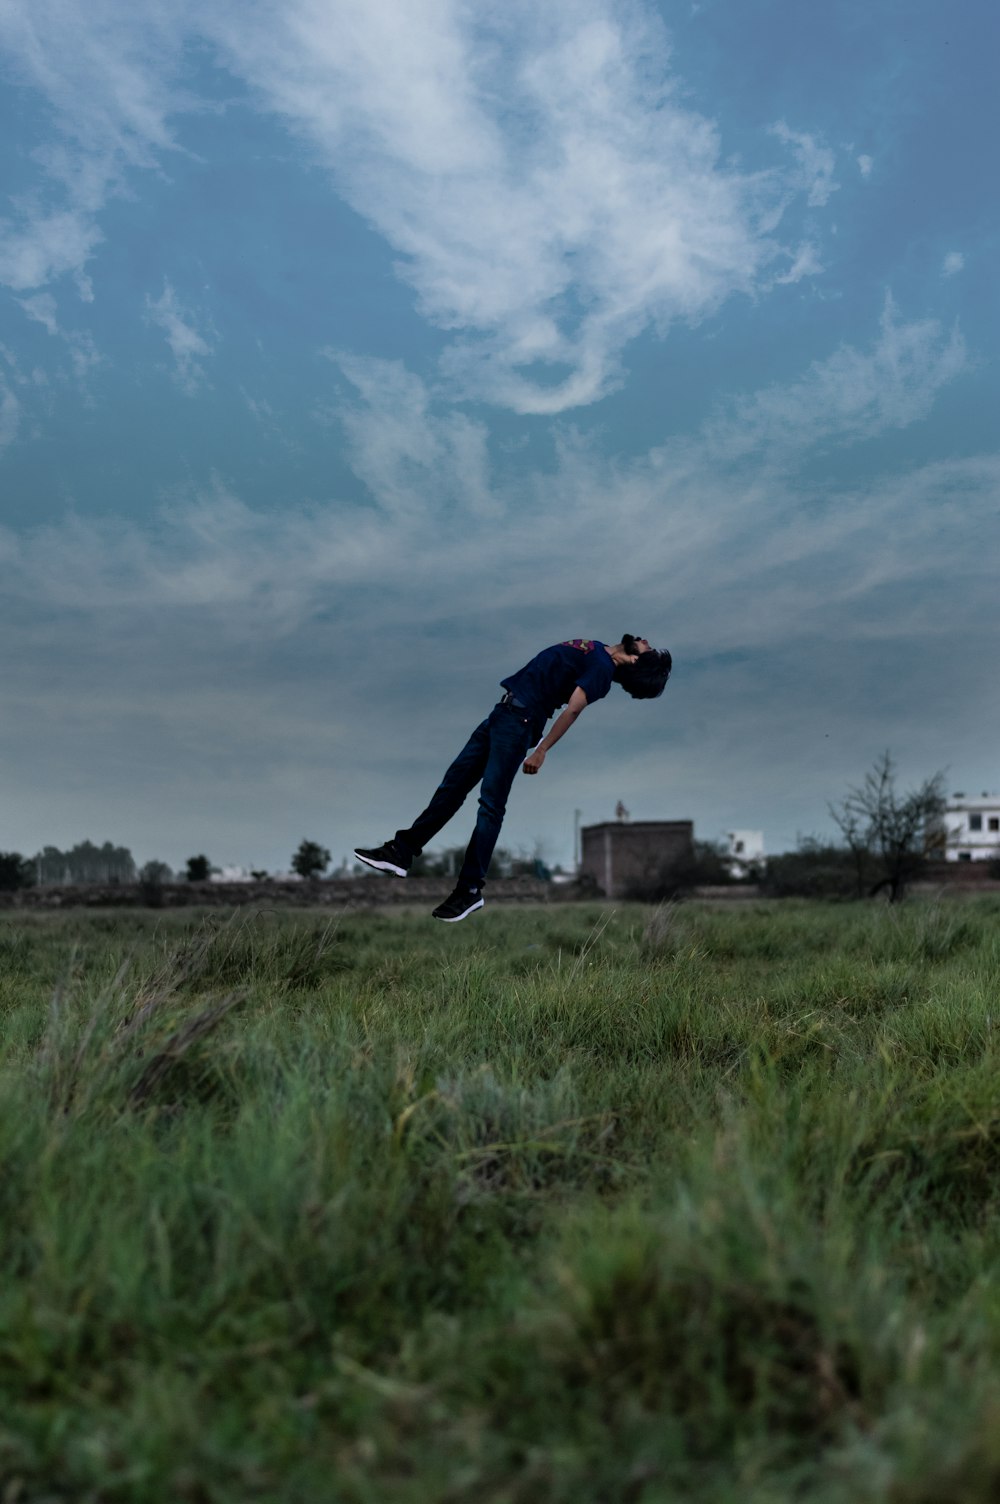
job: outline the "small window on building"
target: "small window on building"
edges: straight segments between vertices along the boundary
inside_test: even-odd
[[[988,824],[988,829],[991,831],[1000,831],[1000,817],[989,817]]]
[[[969,814],[969,827],[970,831],[982,831],[982,814]]]
[[[965,851],[958,851],[958,861],[971,861],[971,852]]]

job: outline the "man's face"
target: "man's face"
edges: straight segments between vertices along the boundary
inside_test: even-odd
[[[636,657],[642,653],[650,650],[650,645],[647,639],[627,634],[623,641],[623,646],[628,654]]]

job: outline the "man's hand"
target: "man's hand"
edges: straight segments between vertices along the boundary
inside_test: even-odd
[[[526,759],[523,765],[523,772],[526,774],[537,774],[540,770],[545,758],[545,751],[537,746],[529,755]]]
[[[523,765],[523,773],[528,774],[537,774],[540,770],[546,754],[574,723],[587,705],[586,692],[578,686],[573,690],[567,705],[543,740],[528,756]]]

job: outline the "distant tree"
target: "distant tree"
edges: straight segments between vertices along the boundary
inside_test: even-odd
[[[330,851],[314,842],[303,839],[291,860],[292,870],[305,879],[315,878],[326,869],[331,859]]]
[[[695,885],[714,886],[730,885],[738,881],[733,872],[727,844],[722,841],[697,840],[693,840],[693,881]]]
[[[172,881],[174,875],[171,868],[164,862],[154,859],[145,863],[139,873],[139,884],[143,901],[147,906],[157,908],[162,907],[164,900],[163,888],[165,883]]]
[[[907,793],[897,791],[895,764],[888,750],[878,758],[861,785],[851,788],[839,805],[831,806],[831,814],[844,836],[855,844],[849,847],[856,863],[862,849],[875,856],[880,870],[868,890],[871,895],[887,890],[890,902],[898,901],[923,864],[929,836],[941,825],[945,806],[943,772],[938,772]]]
[[[40,884],[55,884],[69,881],[69,874],[65,864],[65,857],[59,849],[48,844],[34,857],[37,879]]]
[[[44,884],[73,884],[96,883],[108,884],[131,883],[136,880],[136,868],[130,850],[107,841],[100,848],[87,839],[64,852],[53,846],[46,846],[34,859],[39,881]]]
[[[11,891],[31,886],[35,880],[34,865],[23,857],[19,852],[0,852],[0,890]]]
[[[257,881],[262,881],[267,879],[269,875],[268,871],[265,869],[251,869],[251,878]]]
[[[188,858],[186,864],[186,879],[190,882],[202,882],[208,880],[210,872],[210,862],[206,855],[200,854]]]

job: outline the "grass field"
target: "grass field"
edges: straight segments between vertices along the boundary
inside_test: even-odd
[[[815,1500],[830,1504],[992,1504],[1000,1495],[1000,1049],[997,1042],[1000,905],[987,899],[887,908],[793,904],[731,908],[496,907],[458,927],[435,926],[422,914],[233,917],[139,913],[0,916],[0,1251],[0,1501],[449,1501],[453,1504]]]

